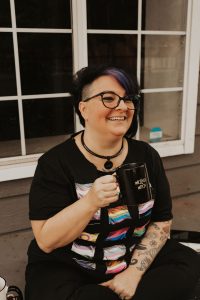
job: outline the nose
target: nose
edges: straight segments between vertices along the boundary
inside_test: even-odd
[[[120,99],[119,105],[115,108],[117,109],[126,110],[128,109],[126,104],[123,99]]]

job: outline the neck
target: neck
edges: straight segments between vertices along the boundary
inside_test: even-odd
[[[99,153],[94,152],[92,149],[87,146],[84,140],[84,130],[81,134],[81,141],[82,145],[88,153],[92,154],[91,155],[105,160],[106,158],[106,163],[105,161],[104,166],[105,170],[111,170],[113,168],[113,164],[112,159],[116,158],[117,157],[122,153],[124,144],[123,143],[123,139],[122,141],[120,149],[118,151],[111,155],[110,154],[104,155],[103,155]]]
[[[120,148],[122,144],[123,140],[123,136],[115,136],[103,135],[100,134],[95,132],[90,132],[87,130],[85,130],[84,133],[84,141],[87,146],[88,147],[94,152],[98,153],[105,156],[111,156],[117,152]]]

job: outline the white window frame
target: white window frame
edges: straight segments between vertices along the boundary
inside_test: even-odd
[[[181,35],[186,35],[186,48],[185,55],[184,78],[183,87],[152,89],[146,89],[142,90],[143,93],[158,92],[166,92],[183,91],[183,97],[181,138],[178,140],[156,143],[151,144],[159,153],[163,157],[191,153],[194,151],[195,133],[196,117],[199,70],[200,38],[199,39],[200,18],[200,0],[188,0],[188,15],[186,32],[158,31],[141,31],[141,17],[138,18],[138,30],[109,30],[109,34],[137,34],[138,40],[137,76],[140,82],[140,69],[141,59],[140,54],[142,34],[149,35],[161,34]],[[32,29],[32,32],[55,32],[72,33],[73,53],[73,71],[75,72],[81,68],[88,65],[87,52],[88,54],[87,43],[87,34],[98,33],[108,33],[108,30],[87,30],[86,0],[71,0],[72,22],[72,30],[64,29]],[[25,142],[23,125],[22,100],[34,98],[65,97],[70,95],[66,93],[43,95],[35,95],[23,96],[21,90],[18,55],[17,36],[17,32],[30,32],[30,29],[24,29],[16,28],[16,24],[14,6],[14,0],[10,0],[12,16],[12,29],[8,28],[1,28],[0,31],[13,33],[14,48],[16,68],[17,88],[18,97],[0,97],[6,100],[18,100],[18,104],[20,117],[20,125],[22,154],[25,154]],[[25,178],[32,177],[34,174],[38,159],[43,153],[38,154],[14,157],[0,159],[1,163],[0,168],[0,182]],[[76,115],[75,127],[78,132],[82,127]],[[142,0],[138,0],[138,13],[139,17],[142,7]],[[140,138],[138,133],[137,138]]]

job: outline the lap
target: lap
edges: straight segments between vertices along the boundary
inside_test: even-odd
[[[96,284],[89,284],[81,287],[77,290],[75,292],[69,299],[70,300],[87,300],[91,299],[100,300],[120,300],[119,296],[110,289],[107,287]]]
[[[189,295],[191,294],[195,287],[200,276],[200,258],[198,254],[190,248],[183,245],[177,242],[172,240],[168,240],[166,244],[155,259],[149,269],[144,275],[138,287],[135,296],[132,298],[135,300],[141,300],[139,299],[148,300],[161,300],[159,299],[166,300],[189,299]]]
[[[200,258],[193,250],[178,243],[172,240],[168,240],[166,244],[160,252],[149,269],[143,277],[133,298],[134,300],[157,299],[183,299],[194,287],[200,275]],[[26,272],[26,277],[25,300],[46,300],[44,299],[52,300],[81,300],[88,299],[119,300],[119,297],[112,291],[106,287],[95,284],[95,280],[88,276],[84,273],[77,269],[75,271],[62,263],[46,262],[28,265]],[[163,298],[163,291],[165,291],[165,298]],[[176,298],[172,297],[176,294]]]
[[[61,263],[48,262],[40,262],[41,263],[27,265],[26,274],[25,299],[28,300],[46,300],[44,299],[53,300],[64,300],[69,299],[70,295],[77,289],[85,283],[84,277],[80,275],[82,274],[76,270],[70,269],[65,265]]]
[[[173,265],[179,267],[187,268],[189,272],[190,269],[193,274],[194,272],[194,276],[200,276],[200,256],[192,249],[188,247],[183,245],[176,241],[171,239],[169,239],[159,253],[155,259],[151,266],[151,268],[153,268],[167,264]]]

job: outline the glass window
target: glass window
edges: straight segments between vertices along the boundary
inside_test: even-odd
[[[29,1],[25,0],[21,0],[19,1],[15,1],[16,19],[17,27],[26,28],[71,28],[70,11],[70,0],[41,0],[43,1],[33,0]]]
[[[88,61],[89,65],[108,64],[120,67],[126,68],[129,73],[135,75],[136,68],[137,52],[137,35],[112,35],[100,34],[102,35],[94,34],[89,34],[88,37]]]
[[[183,86],[184,67],[185,51],[185,36],[179,36],[151,35],[147,35],[142,37],[142,63],[141,82],[141,86],[144,88],[176,87]]]
[[[22,94],[56,93],[67,92],[70,86],[72,74],[72,51],[71,34],[64,34],[58,33],[54,34],[50,33],[19,33],[18,36],[20,68],[21,74]]]
[[[24,100],[23,103],[24,120],[27,154],[40,153],[44,152],[50,148],[63,141],[66,140],[66,135],[74,132],[74,115],[72,103],[72,99],[69,97],[65,98],[38,99],[28,100]]]
[[[1,158],[5,157],[16,156],[21,155],[20,134],[19,124],[18,105],[17,101],[13,101],[12,100],[8,101],[0,101],[0,156]]]
[[[97,0],[87,0],[87,15],[88,29],[106,29],[135,30],[137,29],[138,9],[138,1],[136,0]]]
[[[6,0],[1,0],[0,3],[0,27],[11,27],[11,23],[10,6],[10,1]]]
[[[143,94],[142,105],[140,115],[140,125],[141,123],[140,132],[140,139],[144,140],[148,142],[160,142],[165,141],[176,140],[180,139],[181,135],[182,108],[182,92],[168,92],[164,93],[155,93]]]
[[[171,0],[143,0],[142,13],[142,30],[150,30],[181,31],[186,31],[187,10],[187,6],[188,0],[175,0],[177,1]]]
[[[0,32],[0,84],[0,96],[11,96],[16,95],[16,86],[15,71],[14,54],[13,43],[12,34],[10,33],[6,33]]]

